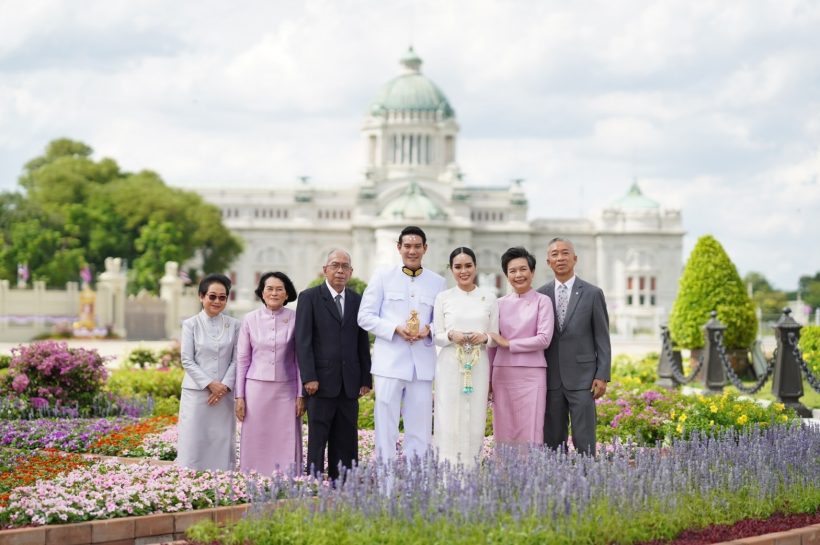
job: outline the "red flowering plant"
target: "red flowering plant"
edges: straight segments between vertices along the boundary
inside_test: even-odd
[[[94,461],[77,454],[69,454],[49,449],[42,450],[32,453],[0,448],[0,509],[7,507],[10,492],[18,487],[27,486],[50,479],[58,475],[69,472],[77,468],[91,465]]]
[[[42,405],[62,406],[71,405],[82,407],[90,405],[95,397],[100,391],[107,376],[105,366],[106,358],[102,357],[97,351],[80,348],[69,348],[66,342],[44,341],[13,348],[9,371],[2,386],[4,394],[25,398]]]

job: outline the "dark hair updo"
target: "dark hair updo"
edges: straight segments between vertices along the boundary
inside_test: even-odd
[[[449,257],[449,265],[452,269],[453,262],[456,257],[461,254],[465,254],[471,257],[474,265],[477,265],[477,260],[474,252],[470,248],[461,246],[454,249],[451,253]]]

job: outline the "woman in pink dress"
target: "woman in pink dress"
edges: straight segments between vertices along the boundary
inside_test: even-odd
[[[254,470],[268,476],[275,471],[299,473],[304,465],[302,458],[301,419],[305,409],[301,383],[295,352],[295,311],[283,307],[288,303],[295,300],[297,295],[291,280],[282,272],[269,272],[262,275],[255,293],[265,305],[246,315],[241,326],[237,346],[236,396],[235,409],[238,420],[242,422],[240,444],[240,469],[245,472]]]
[[[532,286],[536,260],[525,248],[518,247],[509,249],[502,255],[502,268],[514,292],[498,299],[499,317],[499,334],[490,334],[497,345],[496,349],[489,349],[492,364],[491,385],[493,400],[493,424],[496,443],[543,443],[543,428],[546,404],[546,362],[544,352],[552,338],[554,326],[554,316],[552,303],[549,297],[535,291]]]

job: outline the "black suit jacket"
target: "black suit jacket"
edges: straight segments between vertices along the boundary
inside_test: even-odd
[[[304,290],[299,295],[296,313],[295,333],[297,358],[303,384],[312,381],[319,381],[319,389],[315,395],[322,397],[338,397],[342,391],[347,398],[357,398],[361,386],[372,387],[370,350],[367,332],[358,326],[357,317],[362,296],[347,287],[344,291],[344,318],[340,320],[335,302],[325,282],[318,286]]]
[[[548,368],[547,387],[551,390],[558,389],[563,385],[566,390],[590,390],[593,379],[610,380],[611,352],[608,315],[604,295],[601,289],[581,279],[576,276],[566,313],[564,328],[559,328],[556,306],[555,282],[554,280],[536,290],[552,298],[555,315],[555,328],[551,343],[545,352]]]

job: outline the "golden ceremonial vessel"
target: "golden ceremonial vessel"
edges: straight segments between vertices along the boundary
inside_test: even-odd
[[[412,310],[409,318],[406,323],[407,329],[408,334],[412,336],[417,336],[419,333],[419,319],[418,314],[416,310]]]

